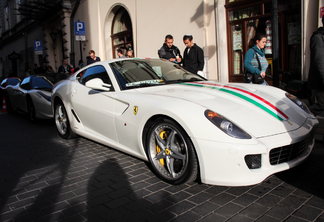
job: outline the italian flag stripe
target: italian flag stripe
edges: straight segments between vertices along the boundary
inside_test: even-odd
[[[218,84],[206,83],[192,82],[194,83],[181,83],[181,84],[194,86],[201,87],[207,87],[213,89],[217,89],[217,90],[231,94],[247,101],[251,103],[265,111],[274,117],[281,121],[287,120],[290,118],[286,115],[280,110],[275,106],[268,101],[255,94],[242,89],[230,86],[222,85]]]

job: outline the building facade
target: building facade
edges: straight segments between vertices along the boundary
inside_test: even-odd
[[[142,0],[40,0],[0,0],[0,17],[1,21],[0,34],[0,77],[4,78],[10,75],[17,76],[24,76],[27,66],[33,70],[35,63],[39,66],[44,62],[52,66],[55,72],[61,64],[62,59],[67,58],[70,64],[77,67],[81,62],[85,63],[89,50],[94,50],[101,60],[117,58],[116,50],[121,48],[124,52],[129,49],[133,49],[135,57],[158,57],[157,52],[164,42],[164,37],[168,34],[174,35],[174,43],[182,53],[185,48],[182,39],[185,34],[193,34],[194,42],[204,50],[205,63],[204,72],[207,78],[222,82],[242,82],[244,69],[243,63],[249,40],[259,31],[269,35],[266,51],[267,58],[270,64],[269,75],[273,74],[272,63],[272,15],[273,5],[271,0],[195,0],[189,2],[185,0],[172,1]],[[291,71],[297,73],[300,79],[307,79],[309,59],[309,40],[312,33],[317,29],[319,0],[279,0],[278,4],[279,46],[279,69],[285,71]]]

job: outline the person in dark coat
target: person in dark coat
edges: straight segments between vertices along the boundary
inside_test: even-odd
[[[63,59],[62,61],[62,65],[58,68],[58,73],[62,73],[68,76],[69,75],[71,75],[72,71],[71,72],[71,67],[68,63],[67,59]]]
[[[315,103],[309,107],[311,112],[316,116],[324,111],[324,28],[320,26],[313,34],[310,40],[310,46],[311,54],[310,63],[310,67],[308,79],[309,88],[312,88],[315,98]],[[324,27],[324,15],[321,20]]]
[[[201,73],[204,67],[204,54],[202,49],[195,43],[193,43],[193,36],[191,35],[184,35],[183,40],[184,43],[186,47],[183,54],[183,68],[186,69],[186,70],[196,74],[197,74],[199,70]]]
[[[174,44],[173,46],[173,36],[169,34],[167,35],[166,35],[164,44],[163,45],[158,51],[159,58],[161,58],[169,60],[170,62],[181,63],[182,61],[182,59],[180,51]]]
[[[87,56],[87,65],[100,61],[102,61],[99,59],[101,58],[95,55],[95,51],[94,50],[90,50],[89,52],[89,56]]]

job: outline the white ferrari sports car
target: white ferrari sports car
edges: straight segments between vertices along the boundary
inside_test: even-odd
[[[306,159],[312,150],[314,143],[314,131],[319,121],[311,114],[306,106],[295,97],[276,87],[241,83],[221,83],[209,81],[198,75],[188,72],[178,65],[161,59],[118,59],[94,63],[80,70],[68,79],[55,84],[52,93],[52,107],[57,130],[61,138],[69,138],[77,134],[144,160],[149,161],[155,174],[163,180],[172,184],[179,184],[197,180],[209,184],[233,186],[251,185],[261,182],[272,174],[292,168]]]
[[[34,122],[37,118],[42,119],[48,119],[53,118],[53,114],[51,108],[51,92],[53,85],[46,77],[42,76],[29,76],[24,78],[20,83],[14,86],[7,86],[5,90],[5,96],[8,113],[19,110],[24,112],[28,114],[30,120]]]

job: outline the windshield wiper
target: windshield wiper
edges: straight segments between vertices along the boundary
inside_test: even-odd
[[[163,82],[166,84],[178,83],[187,82],[199,81],[203,81],[202,79],[196,78],[194,77],[190,79],[183,79],[169,80]]]
[[[153,86],[162,85],[159,83],[139,83],[141,84],[137,84],[126,86],[127,89],[135,88],[146,87]]]

